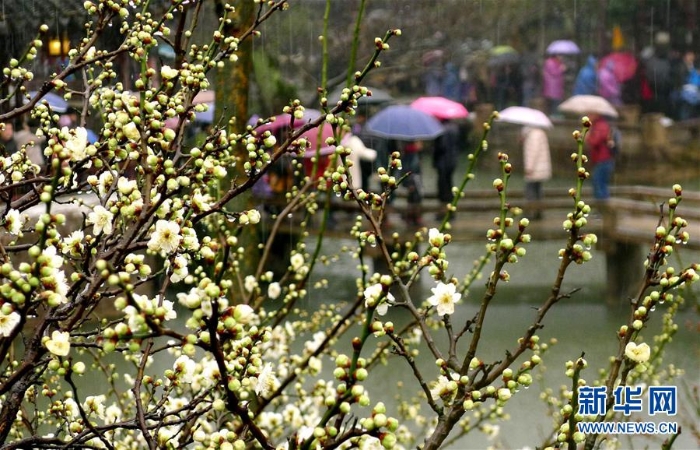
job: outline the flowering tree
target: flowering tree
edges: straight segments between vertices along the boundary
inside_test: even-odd
[[[398,29],[375,40],[376,50],[337,104],[320,101],[324,114],[278,139],[265,126],[270,119],[262,119],[239,134],[230,132],[227,123],[214,126],[201,143],[185,144],[185,129],[207,106],[193,103],[196,95],[209,87],[207,72],[236,63],[239,43],[256,35],[256,26],[287,7],[287,1],[258,2],[255,27],[225,36],[224,19],[207,44],[189,43],[204,1],[173,0],[161,16],[155,16],[148,1],[85,1],[90,20],[85,37],[69,54],[70,63],[30,97],[23,86],[33,78],[29,68],[42,43],[38,37],[5,69],[3,82],[22,105],[0,115],[3,122],[29,115],[41,123],[37,134],[47,164],[42,168],[27,157],[29,145],[0,160],[0,197],[3,201],[0,282],[0,442],[3,448],[301,448],[389,448],[420,444],[427,449],[442,447],[446,440],[487,426],[520,388],[529,386],[545,352],[536,335],[550,309],[570,294],[560,289],[569,265],[588,262],[596,236],[585,231],[590,207],[581,195],[588,175],[582,141],[591,123],[584,118],[582,132],[575,132],[576,185],[571,189],[572,211],[564,221],[567,236],[551,291],[518,342],[496,362],[479,358],[484,322],[499,285],[509,279],[508,267],[524,257],[531,242],[527,218],[516,219],[507,197],[511,167],[506,154],[498,154],[503,176],[492,183],[501,205],[488,236],[487,252],[463,280],[450,273],[446,250],[451,241],[448,218],[440,227],[416,233],[414,242],[399,242],[383,232],[386,202],[403,180],[393,174],[401,165],[400,154],[392,154],[388,167],[378,169],[381,192],[357,190],[349,173],[351,150],[338,144],[360,97],[372,94],[361,85]],[[324,306],[315,311],[299,311],[296,304],[317,286],[308,283],[322,255],[325,214],[318,239],[299,242],[291,252],[285,274],[266,270],[277,225],[291,213],[310,216],[324,210],[334,192],[360,212],[349,235],[356,243],[358,293],[339,309]],[[682,189],[675,185],[666,222],[656,230],[656,242],[646,262],[643,284],[619,333],[619,349],[603,380],[611,403],[613,386],[638,383],[655,370],[661,344],[652,349],[642,340],[645,324],[657,304],[667,302],[669,330],[678,300],[677,289],[698,279],[695,266],[674,270],[665,259],[677,243],[688,241],[685,220],[676,214]],[[269,237],[261,242],[263,257],[255,272],[242,272],[245,253],[238,247],[241,230],[261,226],[261,210],[229,210],[230,201],[253,188],[277,160],[310,151],[305,133],[325,123],[334,129],[335,162],[324,172],[315,169],[289,190]],[[389,410],[381,398],[372,398],[365,384],[372,380],[373,368],[394,353],[410,368],[419,400],[411,409]],[[558,408],[553,444],[593,448],[602,437],[577,431],[579,389],[587,384],[580,375],[586,364],[582,356],[567,366],[572,388],[550,403]],[[97,141],[90,144],[86,129],[58,127],[58,115],[41,98],[51,91],[81,99],[83,119],[92,114],[103,123]],[[482,272],[487,276],[486,290],[477,313],[464,324],[450,319]],[[115,81],[114,58],[125,53],[142,68],[131,92]],[[167,42],[185,55],[177,67],[150,68],[146,61],[151,50]],[[119,27],[124,42],[111,52],[98,47],[100,34],[111,24]],[[477,160],[487,151],[488,122],[483,141],[471,155],[469,169],[456,192],[463,192],[472,178]],[[388,270],[371,274],[366,263],[368,247],[377,247]],[[410,288],[422,276],[434,282],[429,298],[413,298]],[[409,312],[411,320],[399,329],[383,317],[397,307]],[[418,350],[427,351],[436,362],[433,370],[420,369],[414,360]],[[304,106],[296,99],[285,109],[292,121],[304,118]],[[65,78],[80,71],[84,79],[82,91],[69,88]],[[243,168],[244,176],[230,178],[231,168]],[[421,431],[410,423],[418,418],[428,427]],[[448,336],[444,348],[436,342],[439,334]],[[458,210],[460,195],[446,208]],[[174,34],[167,25],[175,20],[179,25]],[[97,375],[99,383],[80,381]]]

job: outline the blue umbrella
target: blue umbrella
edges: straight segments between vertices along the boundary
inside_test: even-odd
[[[92,144],[96,143],[99,139],[99,138],[96,132],[90,129],[86,129],[88,143]]]
[[[195,121],[201,123],[210,124],[214,122],[214,102],[210,103],[207,103],[208,107],[207,111],[199,112],[195,113]]]
[[[364,131],[370,134],[381,138],[412,141],[429,140],[436,138],[444,132],[444,128],[440,122],[432,116],[407,105],[392,105],[380,111],[369,120],[365,126]]]
[[[61,113],[65,113],[68,109],[68,102],[60,96],[54,93],[50,92],[45,94],[39,102],[40,103],[46,101],[50,107],[54,112]],[[32,91],[28,93],[32,99],[37,96],[38,91]],[[24,101],[27,103],[29,101]]]

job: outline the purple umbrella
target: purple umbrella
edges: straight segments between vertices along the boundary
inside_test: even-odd
[[[431,115],[413,108],[407,105],[392,105],[380,111],[366,122],[364,131],[372,135],[382,138],[409,141],[431,140],[441,135],[444,131],[442,124],[435,118]]]
[[[570,40],[555,40],[547,47],[546,51],[548,54],[571,55],[576,55],[580,53],[580,49],[576,43]]]

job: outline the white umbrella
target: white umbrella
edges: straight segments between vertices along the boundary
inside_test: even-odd
[[[517,106],[512,106],[500,111],[497,120],[504,122],[540,128],[550,129],[553,125],[550,119],[541,111],[532,108]]]
[[[603,97],[592,95],[575,95],[561,103],[558,108],[560,111],[570,113],[582,115],[591,114],[595,113],[613,118],[617,118],[619,116],[617,111],[613,105]]]

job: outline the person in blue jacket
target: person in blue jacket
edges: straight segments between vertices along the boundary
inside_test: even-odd
[[[576,78],[573,90],[573,95],[595,95],[598,91],[597,68],[598,61],[594,56],[590,55],[587,60],[587,63],[580,70]]]

